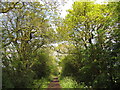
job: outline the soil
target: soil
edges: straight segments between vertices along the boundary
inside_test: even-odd
[[[61,90],[61,86],[60,86],[58,78],[56,77],[57,78],[53,78],[53,82],[52,80],[48,86],[47,90]]]

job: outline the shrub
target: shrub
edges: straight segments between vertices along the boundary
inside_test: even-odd
[[[38,80],[34,80],[33,84],[35,85],[33,87],[38,89],[43,88],[47,88],[48,87],[48,83],[50,83],[49,79],[47,78],[42,78]]]
[[[64,78],[60,80],[60,84],[62,88],[84,88],[85,87],[84,83],[79,84],[71,77],[64,77]]]

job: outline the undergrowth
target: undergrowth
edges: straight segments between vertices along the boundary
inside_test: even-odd
[[[84,83],[79,84],[71,77],[65,77],[60,80],[60,84],[62,88],[85,88],[85,87]]]
[[[49,83],[50,83],[50,81],[47,77],[47,79],[45,78],[43,78],[39,80],[34,80],[33,84],[34,84],[33,88],[37,88],[38,89],[43,88],[47,88]]]

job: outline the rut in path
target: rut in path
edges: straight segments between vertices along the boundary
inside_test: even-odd
[[[47,90],[53,90],[51,89],[55,88],[55,90],[62,90],[60,88],[62,87],[60,86],[58,78],[56,77],[57,78],[53,78],[53,82],[52,80],[48,86]]]

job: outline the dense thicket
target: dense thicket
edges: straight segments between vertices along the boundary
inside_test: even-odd
[[[68,41],[69,45],[73,47],[74,48],[69,49],[69,53],[68,54],[65,58],[61,60],[62,70],[62,71],[61,75],[65,77],[68,76],[74,77],[78,83],[84,83],[86,87],[99,88],[120,88],[120,70],[119,72],[120,66],[120,30],[119,26],[120,22],[119,15],[119,10],[120,2],[99,5],[101,4],[95,4],[91,2],[75,2],[72,9],[68,10],[68,14],[65,18],[62,25],[56,30],[60,33],[60,37],[64,35],[66,35],[64,39]]]

